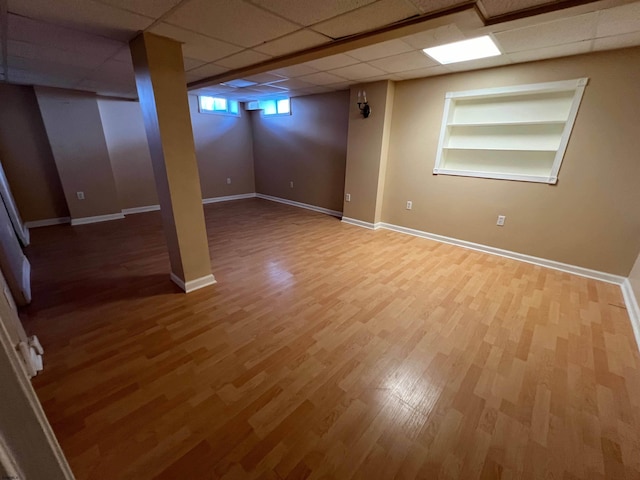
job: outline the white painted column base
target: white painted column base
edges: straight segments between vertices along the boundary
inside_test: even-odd
[[[172,272],[170,276],[172,281],[182,289],[186,294],[191,292],[205,287],[217,283],[216,279],[212,274],[193,280],[185,282]]]

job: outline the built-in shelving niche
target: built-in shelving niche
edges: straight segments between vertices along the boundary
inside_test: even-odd
[[[458,92],[446,93],[443,120],[435,165],[434,174],[442,174],[525,181],[555,184],[588,78],[573,80]]]

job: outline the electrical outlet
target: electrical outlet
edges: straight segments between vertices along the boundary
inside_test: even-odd
[[[231,184],[231,177],[228,177],[226,180],[227,185],[228,184]]]
[[[407,201],[406,205],[406,209],[409,210],[413,209],[412,208],[412,201]]]
[[[290,188],[294,188],[294,182],[292,181],[290,181]]]
[[[77,195],[78,200],[84,200],[85,198],[84,192],[80,191],[79,192],[78,190]]]
[[[345,200],[348,202],[352,201],[351,200],[351,196],[348,192],[346,195],[345,193]]]
[[[504,215],[500,215],[497,217],[497,221],[496,225],[499,226],[504,226],[505,221],[506,217]]]

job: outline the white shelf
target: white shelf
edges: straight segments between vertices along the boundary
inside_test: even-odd
[[[443,147],[443,150],[459,150],[482,151],[499,151],[522,152],[556,152],[558,148],[511,148],[505,147],[503,148],[498,146],[494,147],[489,147],[479,146],[473,147],[472,145],[468,147]]]
[[[586,83],[587,78],[569,81],[461,92],[447,92],[434,174],[441,174],[550,183],[555,183]]]
[[[536,121],[522,121],[500,122],[493,122],[489,121],[487,122],[465,123],[458,123],[452,122],[447,124],[447,126],[452,127],[465,127],[488,126],[525,126],[548,125],[564,125],[566,122],[566,120],[538,120]]]

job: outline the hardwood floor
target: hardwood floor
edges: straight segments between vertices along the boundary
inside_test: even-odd
[[[28,331],[39,336],[45,348],[45,371],[33,382],[77,479],[391,479],[640,479],[640,359],[618,286],[388,231],[370,231],[341,223],[335,218],[257,199],[205,206],[214,273],[219,284],[184,296],[170,281],[159,212],[129,216],[124,220],[77,227],[61,226],[33,230],[28,254],[33,266],[33,304],[21,313]]]

